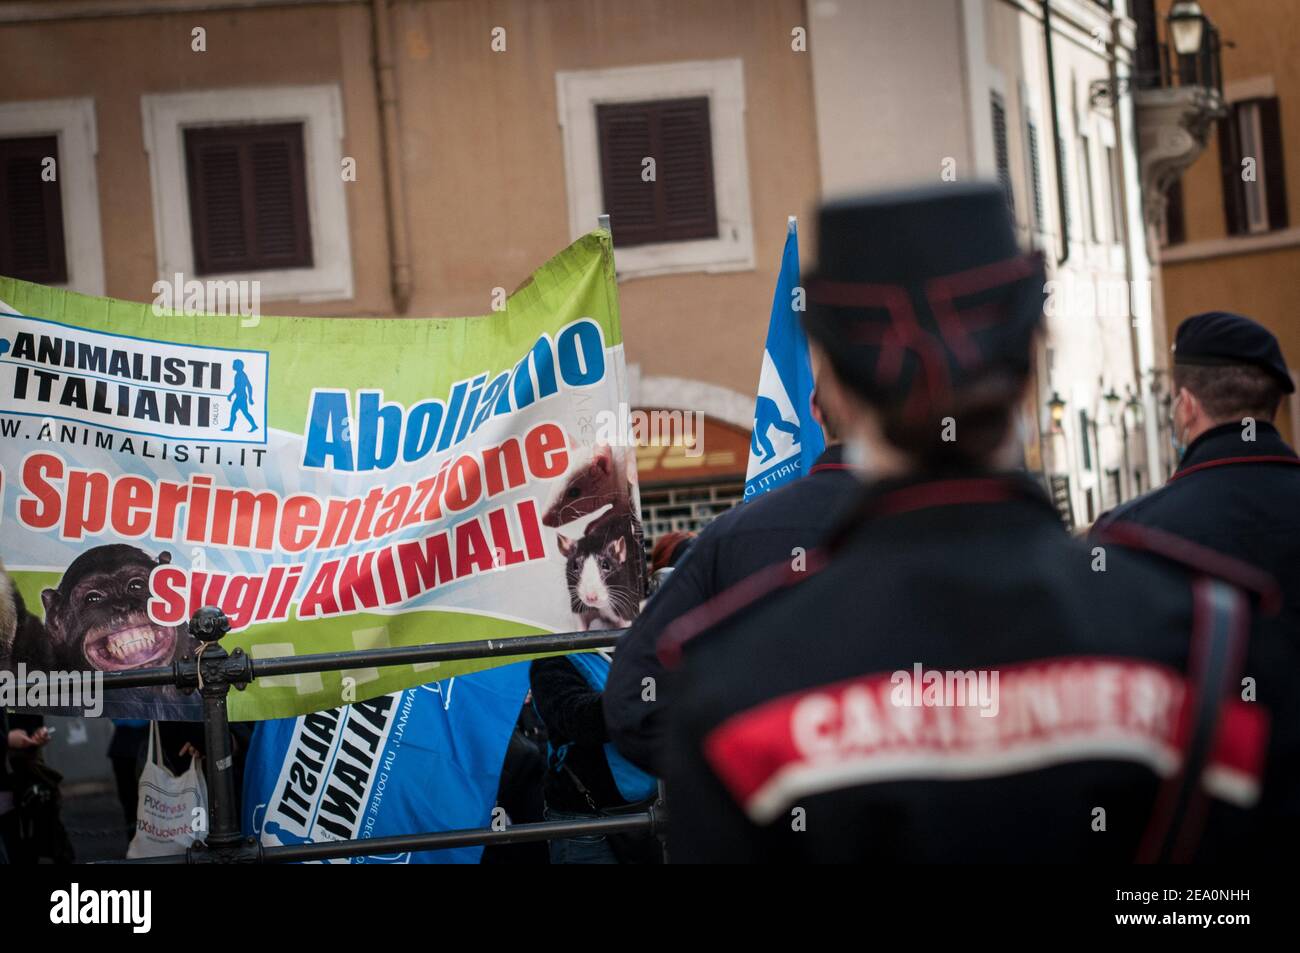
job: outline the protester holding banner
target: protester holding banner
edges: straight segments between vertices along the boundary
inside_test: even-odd
[[[595,652],[535,660],[530,669],[533,702],[547,728],[549,744],[544,789],[547,821],[586,820],[618,813],[643,810],[656,793],[656,779],[627,762],[609,741],[602,712],[602,693],[609,671],[609,653]],[[652,863],[658,860],[659,848],[655,837],[648,835],[586,835],[550,840],[551,863]]]
[[[50,741],[50,731],[39,714],[18,711],[9,716],[0,703],[0,863],[71,862],[72,851],[59,816],[59,775],[46,767],[40,759],[41,749]],[[11,640],[21,631],[40,632],[41,622],[31,615],[5,569],[0,562],[0,642]]]

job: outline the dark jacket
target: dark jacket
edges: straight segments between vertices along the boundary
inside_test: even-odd
[[[1189,445],[1175,474],[1166,484],[1101,516],[1097,524],[1099,531],[1123,522],[1173,533],[1258,567],[1275,579],[1281,600],[1276,612],[1257,612],[1252,622],[1250,651],[1242,675],[1251,679],[1257,701],[1271,711],[1275,724],[1300,725],[1300,693],[1297,689],[1297,675],[1300,671],[1300,460],[1270,423],[1257,422],[1254,441],[1243,440],[1243,427],[1235,422],[1208,430]],[[1288,825],[1300,822],[1300,732],[1275,731],[1272,737],[1262,810],[1286,816]]]
[[[567,745],[561,768],[555,757],[549,758],[543,788],[546,806],[553,810],[584,814],[628,803],[618,791],[602,746],[609,740],[601,710],[601,696],[565,656],[535,660],[529,668],[533,701],[545,726],[552,752]]]
[[[1167,483],[1100,516],[1098,528],[1124,521],[1159,528],[1255,565],[1274,576],[1281,587],[1285,603],[1281,613],[1266,627],[1300,633],[1300,459],[1269,422],[1256,422],[1255,441],[1242,440],[1243,426],[1234,422],[1208,430],[1189,445],[1176,472]]]
[[[1244,804],[1258,790],[1259,708],[1225,704],[1224,720],[1239,748],[1213,753],[1217,784],[1214,800],[1197,793],[1188,812],[1155,813],[1157,795],[1176,781],[1180,717],[1196,598],[1229,614],[1216,619],[1222,631],[1240,631],[1250,604],[1236,587],[1194,576],[1163,558],[1108,546],[1104,572],[1090,548],[1069,537],[1041,488],[1024,476],[881,482],[869,490],[841,544],[814,572],[774,575],[747,589],[768,594],[745,600],[727,594],[668,630],[663,645],[670,660],[677,645],[683,664],[670,735],[667,796],[673,812],[668,851],[673,861],[992,862],[1132,861],[1149,833],[1171,828],[1213,855],[1257,848],[1274,835]],[[988,694],[925,701],[924,688],[936,671],[974,689],[981,674]],[[1197,842],[1194,817],[1204,817],[1205,836]],[[1217,800],[1226,788],[1234,803]]]
[[[736,507],[714,520],[703,530],[688,553],[619,642],[605,692],[605,718],[610,737],[623,755],[650,774],[662,775],[661,753],[666,733],[666,717],[672,693],[655,651],[661,633],[676,619],[763,568],[777,562],[788,564],[797,558],[796,550],[809,551],[819,544],[861,485],[843,461],[842,447],[827,448],[807,476]],[[646,700],[645,678],[654,678],[654,700]]]

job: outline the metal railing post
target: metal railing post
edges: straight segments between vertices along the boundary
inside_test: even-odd
[[[205,607],[198,610],[190,622],[190,634],[201,644],[197,658],[203,712],[209,809],[209,831],[205,839],[209,848],[229,847],[240,840],[240,830],[234,781],[233,756],[226,700],[230,687],[219,664],[229,657],[219,640],[230,630],[229,620],[219,608]]]
[[[219,642],[230,630],[229,619],[220,608],[203,606],[190,621],[190,633],[200,645],[195,660],[195,675],[202,702],[206,756],[205,770],[208,798],[208,828],[205,838],[187,852],[186,861],[190,863],[223,863],[256,862],[260,859],[260,846],[253,839],[242,836],[235,785],[234,759],[226,698],[233,683],[242,688],[248,681],[239,675],[239,666],[227,666],[228,661],[244,661],[241,649],[231,656]]]

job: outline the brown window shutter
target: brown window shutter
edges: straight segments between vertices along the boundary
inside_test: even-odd
[[[714,238],[718,235],[708,97],[596,106],[604,201],[618,242],[621,246]],[[646,182],[642,177],[646,157],[655,159],[655,180]]]
[[[200,275],[313,266],[307,205],[302,123],[185,129],[186,158],[196,273]]]
[[[1289,223],[1289,216],[1285,177],[1285,167],[1280,118],[1279,101],[1275,96],[1259,100],[1263,169],[1266,185],[1268,222],[1270,230],[1286,229]]]
[[[1228,116],[1217,121],[1217,133],[1226,230],[1229,235],[1245,234],[1247,227],[1244,206],[1243,184],[1241,178],[1241,153],[1236,112],[1233,108]]]
[[[661,103],[659,175],[664,197],[664,226],[671,240],[709,239],[718,235],[713,172],[709,102],[706,97]]]
[[[4,224],[0,228],[0,274],[43,284],[62,284],[68,280],[59,176],[52,182],[43,181],[42,175],[45,159],[52,156],[58,173],[57,136],[0,139],[0,215]]]
[[[619,244],[625,246],[660,240],[657,183],[642,181],[643,159],[654,154],[651,104],[599,105],[597,109],[603,191],[606,211],[611,216],[611,228],[617,230]]]

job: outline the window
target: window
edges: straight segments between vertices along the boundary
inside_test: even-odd
[[[94,100],[87,98],[0,103],[0,273],[50,286],[61,286],[87,295],[104,295],[104,269],[95,158],[97,149]]]
[[[651,243],[716,238],[718,233],[714,189],[708,97],[638,103],[601,104],[596,107],[604,203],[620,246],[626,247]],[[647,160],[653,160],[654,176],[646,175]]]
[[[1097,243],[1101,242],[1099,222],[1096,213],[1094,188],[1092,175],[1091,146],[1089,137],[1083,135],[1080,139],[1080,158],[1081,198],[1085,227],[1092,242]]]
[[[1117,150],[1112,146],[1106,146],[1104,150],[1110,210],[1110,240],[1114,243],[1121,243],[1125,232],[1125,218],[1123,206],[1123,191],[1121,187],[1123,180],[1123,172]]]
[[[994,146],[998,177],[1006,194],[1008,206],[1014,216],[1015,208],[1014,193],[1010,169],[1006,113],[1003,98],[994,91],[991,95],[991,104]]]
[[[1232,104],[1229,115],[1218,122],[1218,133],[1226,227],[1229,235],[1254,234],[1287,228],[1288,218],[1278,99],[1274,96],[1240,101]],[[1246,179],[1252,165],[1254,177]]]
[[[1035,227],[1042,232],[1045,228],[1041,172],[1039,154],[1038,132],[1036,124],[1032,120],[1027,122],[1027,147],[1029,155],[1031,184],[1032,188],[1032,202]]]
[[[1166,204],[1164,226],[1164,244],[1169,245],[1181,244],[1186,241],[1182,180],[1178,179],[1165,191]]]
[[[755,267],[747,159],[745,151],[743,65],[738,58],[556,73],[557,111],[563,134],[570,233],[575,238],[592,230],[602,212],[610,215],[621,278],[682,272],[747,270]],[[643,180],[643,159],[654,158],[654,180]]]
[[[58,142],[55,136],[0,139],[0,209],[5,225],[0,231],[0,274],[44,284],[62,284],[67,278],[62,205],[57,175],[52,182],[49,173],[57,170]]]
[[[1082,466],[1084,470],[1092,470],[1092,463],[1091,431],[1092,425],[1087,409],[1080,409],[1079,414],[1080,435],[1082,455]]]
[[[276,125],[184,129],[190,211],[193,237],[195,269],[197,275],[311,266],[312,262],[306,195],[301,123]]]
[[[343,111],[338,87],[321,85],[157,94],[142,96],[145,144],[149,154],[159,275],[169,279],[176,273],[191,276],[218,274],[225,280],[258,280],[262,300],[291,299],[307,301],[345,300],[353,297],[353,275],[342,159]]]
[[[1106,485],[1110,492],[1110,502],[1112,506],[1117,506],[1123,502],[1123,493],[1121,472],[1118,468],[1106,470]],[[1101,494],[1102,498],[1102,506],[1106,505],[1105,492],[1104,488]]]
[[[1052,475],[1049,480],[1050,494],[1060,517],[1067,530],[1074,531],[1074,520],[1072,496],[1069,475]]]

